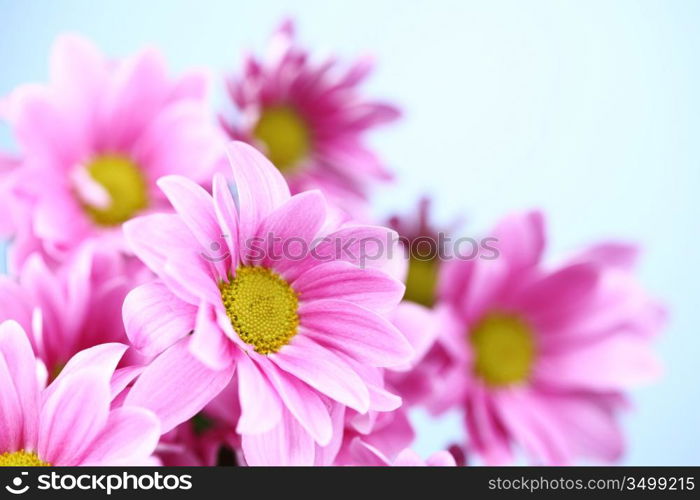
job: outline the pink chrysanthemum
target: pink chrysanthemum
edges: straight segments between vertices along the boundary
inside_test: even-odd
[[[100,344],[110,342],[126,342],[127,338],[121,318],[122,303],[128,292],[140,282],[145,281],[145,269],[138,270],[120,255],[114,252],[103,252],[91,244],[85,244],[67,261],[54,269],[50,269],[39,254],[33,254],[28,257],[16,276],[0,276],[0,321],[11,319],[17,321],[28,333],[35,352],[46,366],[52,379],[57,374],[71,357],[79,351]]]
[[[105,344],[80,352],[70,360],[56,380],[44,388],[37,371],[41,364],[35,358],[27,336],[19,324],[13,321],[0,323],[0,466],[10,466],[143,465],[151,463],[150,457],[157,443],[160,433],[159,421],[151,411],[136,407],[112,408],[112,378],[116,365],[128,346],[117,344]]]
[[[236,369],[241,412],[237,427],[247,463],[315,463],[315,447],[328,445],[332,437],[332,420],[328,409],[333,401],[362,413],[396,404],[396,398],[375,383],[374,372],[379,367],[402,365],[412,357],[412,349],[404,337],[383,315],[395,308],[405,290],[401,283],[382,270],[391,254],[385,246],[379,253],[376,247],[393,241],[394,235],[387,228],[364,226],[330,227],[323,195],[317,190],[292,196],[281,173],[255,149],[243,143],[234,143],[229,149],[237,195],[235,199],[223,175],[214,176],[213,196],[184,177],[168,176],[158,182],[177,213],[144,216],[124,224],[126,236],[134,252],[161,280],[134,289],[124,302],[124,322],[133,345],[149,356],[165,351],[144,371],[126,398],[156,410],[166,430],[192,416],[224,387]],[[359,264],[367,256],[360,247],[369,242],[375,246],[363,269]]]
[[[372,65],[368,58],[362,58],[345,70],[341,69],[334,58],[317,62],[312,61],[309,53],[295,44],[293,23],[286,20],[273,36],[267,56],[262,62],[251,55],[246,61],[242,73],[229,81],[230,95],[239,115],[237,121],[223,116],[222,123],[232,138],[245,141],[259,148],[286,177],[293,193],[319,188],[335,203],[355,216],[364,212],[369,188],[376,182],[389,180],[391,176],[374,153],[364,143],[364,133],[377,125],[395,120],[400,115],[396,108],[386,103],[369,101],[360,94],[358,87],[371,71]]]
[[[512,461],[512,445],[519,445],[534,463],[567,464],[581,458],[609,461],[619,457],[623,448],[622,434],[616,418],[625,401],[625,390],[659,376],[659,366],[649,343],[664,321],[663,310],[642,291],[631,275],[636,250],[626,245],[608,244],[595,247],[557,268],[549,269],[541,263],[545,240],[542,214],[535,212],[508,218],[493,231],[500,254],[496,259],[450,260],[442,265],[438,301],[451,316],[444,323],[438,342],[414,374],[432,381],[432,409],[437,412],[456,407],[463,408],[472,450],[491,464]]]
[[[21,165],[10,173],[14,204],[22,207],[20,217],[15,223],[16,239],[13,246],[13,258],[20,263],[29,252],[39,250],[60,258],[90,236],[106,236],[105,241],[120,243],[120,224],[138,214],[163,207],[164,199],[155,186],[156,179],[167,174],[184,174],[197,181],[209,180],[221,157],[223,135],[209,117],[205,100],[205,80],[202,74],[192,73],[173,81],[168,78],[164,62],[159,52],[148,50],[122,61],[109,60],[88,41],[75,36],[61,36],[53,45],[50,66],[50,83],[46,85],[24,85],[16,89],[5,102],[4,114],[19,144]]]

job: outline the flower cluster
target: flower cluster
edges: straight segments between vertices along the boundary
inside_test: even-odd
[[[74,35],[61,36],[52,48],[49,83],[22,85],[0,102],[0,116],[16,137],[18,153],[0,153],[0,190],[5,215],[0,230],[9,241],[8,275],[0,277],[0,465],[462,465],[473,458],[485,463],[511,463],[522,454],[533,463],[558,465],[583,460],[613,461],[624,451],[618,415],[627,408],[627,390],[657,377],[660,369],[650,344],[664,322],[664,311],[633,278],[637,248],[617,241],[596,245],[553,266],[543,261],[546,238],[544,215],[536,211],[505,217],[471,255],[419,250],[436,244],[439,231],[430,225],[427,200],[421,200],[418,214],[377,221],[371,215],[372,189],[393,176],[366,141],[369,130],[400,117],[396,106],[366,99],[359,87],[373,67],[366,58],[345,67],[335,59],[317,60],[297,43],[291,21],[276,30],[264,59],[251,56],[226,81],[233,110],[215,113],[207,102],[207,77],[195,72],[172,78],[160,53],[149,49],[124,60],[107,59],[91,42]],[[436,414],[458,409],[464,416],[464,439],[424,460],[411,447],[415,437],[409,410],[419,406]]]

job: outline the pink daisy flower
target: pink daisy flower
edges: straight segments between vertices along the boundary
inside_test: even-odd
[[[308,51],[296,45],[293,22],[285,21],[273,36],[266,59],[259,60],[253,56],[248,57],[241,73],[229,81],[229,91],[238,115],[235,121],[226,116],[220,120],[232,138],[245,141],[259,148],[286,177],[293,193],[319,188],[335,204],[356,215],[364,212],[369,188],[378,182],[390,180],[391,176],[374,152],[365,145],[364,135],[370,128],[398,119],[399,111],[389,104],[366,100],[359,91],[359,84],[371,73],[372,63],[368,58],[362,58],[346,69],[340,68],[335,58],[314,62]]]
[[[109,60],[88,41],[76,36],[61,36],[53,45],[50,62],[50,83],[46,85],[22,85],[7,98],[4,114],[20,146],[21,165],[11,172],[13,203],[24,206],[27,217],[16,222],[15,260],[21,262],[28,253],[39,248],[54,257],[61,257],[89,237],[100,236],[106,241],[117,244],[121,241],[120,224],[138,214],[163,208],[164,198],[155,185],[155,179],[167,174],[184,174],[197,181],[209,180],[222,155],[222,134],[208,115],[203,74],[192,73],[175,80],[169,80],[161,54],[151,49],[121,61]]]
[[[241,413],[237,427],[248,464],[271,463],[314,463],[316,446],[326,446],[334,435],[329,405],[333,401],[362,413],[395,405],[397,399],[379,386],[374,373],[378,368],[406,363],[414,353],[407,341],[385,316],[400,300],[405,287],[383,271],[391,254],[386,250],[376,252],[379,243],[394,241],[392,232],[382,227],[329,225],[324,197],[318,190],[291,196],[283,176],[267,159],[247,144],[235,143],[229,147],[237,195],[235,199],[223,175],[214,176],[213,196],[184,177],[168,176],[157,181],[177,213],[150,215],[127,222],[124,227],[127,240],[135,253],[160,279],[132,290],[124,302],[124,321],[131,344],[148,356],[163,352],[141,375],[126,398],[156,410],[166,431],[195,414],[227,384],[236,368]],[[375,248],[363,269],[361,245],[372,242]]]
[[[545,464],[568,464],[579,458],[610,461],[618,458],[623,450],[623,436],[616,416],[625,406],[625,391],[659,376],[660,368],[649,342],[663,324],[664,312],[638,285],[631,274],[636,250],[628,245],[602,244],[553,269],[542,265],[545,237],[543,217],[538,211],[505,219],[492,233],[498,239],[499,257],[495,259],[451,260],[442,265],[438,299],[450,312],[451,320],[445,321],[437,344],[416,372],[433,380],[431,408],[436,412],[462,407],[471,450],[481,455],[488,464],[512,461],[513,444],[524,450],[533,462]]]
[[[160,433],[159,421],[151,411],[136,407],[112,407],[113,395],[112,378],[116,365],[128,346],[117,344],[106,344],[82,351],[71,358],[57,379],[45,389],[36,370],[43,365],[35,359],[27,336],[19,324],[13,321],[0,323],[0,466],[13,466],[142,465],[151,463],[150,457],[157,443]]]
[[[69,359],[79,351],[100,344],[110,342],[126,342],[127,338],[121,318],[122,305],[127,293],[140,282],[145,281],[146,269],[136,269],[118,253],[101,251],[91,244],[84,244],[67,262],[51,270],[40,255],[35,253],[28,257],[16,276],[0,276],[0,321],[11,319],[17,321],[29,335],[34,351],[46,366],[52,379],[58,374]]]

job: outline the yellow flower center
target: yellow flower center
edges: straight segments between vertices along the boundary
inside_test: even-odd
[[[262,355],[276,352],[290,341],[296,334],[299,323],[297,294],[284,279],[269,269],[258,267],[239,267],[234,278],[228,282],[220,282],[219,288],[227,314],[236,332],[243,341],[253,346],[255,351]]]
[[[106,155],[95,158],[87,167],[87,172],[106,192],[109,196],[110,202],[106,207],[99,207],[85,203],[84,209],[95,223],[104,226],[113,226],[118,225],[132,218],[135,214],[148,206],[148,190],[146,180],[138,166],[126,157],[112,155]]]
[[[287,172],[293,169],[309,152],[311,145],[311,140],[309,130],[305,121],[298,113],[288,106],[277,106],[264,109],[253,131],[253,135],[266,146],[268,158],[280,171]]]
[[[474,372],[488,384],[494,386],[503,386],[525,382],[530,376],[536,352],[534,337],[531,329],[525,322],[516,316],[500,314],[492,314],[485,317],[474,329],[470,338],[474,352]]]
[[[404,299],[424,305],[428,307],[432,307],[435,301],[435,288],[437,283],[438,269],[438,259],[420,260],[413,257],[409,261],[408,270],[406,280],[406,290]]]
[[[51,464],[40,459],[35,452],[27,452],[23,450],[13,452],[8,452],[0,454],[0,466],[29,467],[33,467],[50,466]]]

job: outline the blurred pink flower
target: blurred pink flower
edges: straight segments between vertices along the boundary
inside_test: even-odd
[[[352,443],[352,453],[354,457],[354,462],[350,465],[364,466],[457,466],[454,457],[447,451],[439,451],[430,456],[427,460],[423,460],[416,452],[410,449],[404,449],[393,459],[385,456],[380,450],[357,437]]]
[[[453,408],[463,408],[471,451],[481,455],[488,464],[512,461],[512,444],[520,446],[532,461],[545,464],[568,464],[579,458],[613,461],[623,452],[623,437],[616,417],[625,406],[625,390],[658,378],[661,369],[649,343],[663,325],[665,314],[661,307],[648,297],[631,275],[637,250],[627,245],[609,243],[594,247],[552,270],[541,264],[545,243],[543,216],[538,211],[506,218],[493,232],[500,254],[496,259],[450,260],[442,265],[438,301],[446,317],[437,344],[411,375],[414,380],[431,380],[431,387],[405,385],[399,393],[408,398],[413,389],[422,397],[429,393],[430,407],[437,413]]]
[[[232,138],[249,142],[265,153],[287,178],[293,194],[320,187],[332,203],[341,207],[357,218],[364,218],[369,189],[375,184],[392,178],[375,153],[365,144],[364,135],[370,128],[396,120],[400,113],[393,105],[367,100],[359,91],[359,84],[371,73],[372,63],[368,57],[360,59],[348,68],[342,69],[334,57],[321,61],[313,61],[308,51],[296,45],[293,22],[285,21],[273,36],[265,59],[261,61],[251,55],[246,59],[242,73],[229,80],[229,91],[237,113],[236,118],[222,117],[221,122]]]
[[[362,413],[396,404],[397,399],[376,382],[374,371],[379,367],[402,365],[413,357],[411,346],[385,316],[399,303],[405,287],[379,268],[386,268],[390,252],[360,268],[357,254],[336,253],[336,243],[392,240],[390,229],[364,226],[329,227],[324,196],[317,190],[292,196],[281,173],[255,149],[243,143],[234,143],[229,149],[237,193],[237,204],[223,175],[214,176],[213,195],[181,176],[168,176],[158,181],[177,214],[158,214],[138,218],[125,224],[126,237],[136,255],[161,279],[132,290],[124,302],[124,324],[133,346],[149,356],[164,352],[142,373],[126,399],[156,410],[166,431],[195,414],[227,384],[236,368],[241,414],[237,426],[248,465],[314,463],[315,447],[328,445],[334,434],[328,402],[332,400]],[[279,250],[290,241],[315,250],[297,260]],[[225,242],[215,259],[211,255],[213,242]],[[267,243],[257,248],[249,246],[256,236]]]
[[[0,466],[10,466],[141,465],[152,464],[151,456],[160,435],[158,420],[152,412],[138,407],[112,407],[113,393],[112,377],[116,366],[128,346],[114,343],[101,345],[78,353],[69,361],[57,379],[45,388],[36,371],[42,366],[34,357],[28,338],[20,325],[13,321],[5,321],[0,326],[0,432]]]
[[[56,376],[68,360],[79,351],[105,342],[128,342],[120,314],[123,300],[132,288],[152,275],[146,269],[138,269],[120,254],[96,249],[94,244],[86,243],[63,264],[52,270],[38,253],[30,255],[15,276],[0,275],[0,321],[11,319],[16,320],[28,334],[36,354],[46,366],[52,379]]]
[[[9,172],[10,193],[19,212],[14,227],[13,259],[20,264],[31,251],[39,250],[60,258],[90,236],[101,236],[104,242],[121,246],[121,223],[139,214],[167,206],[154,181],[165,174],[183,174],[199,182],[208,181],[223,155],[223,135],[208,114],[205,98],[205,77],[198,73],[191,73],[173,81],[168,78],[162,56],[154,50],[147,50],[121,61],[109,60],[90,41],[67,34],[58,38],[53,47],[50,62],[50,83],[46,85],[29,84],[18,87],[4,102],[2,115],[8,122],[20,146],[20,165]]]

